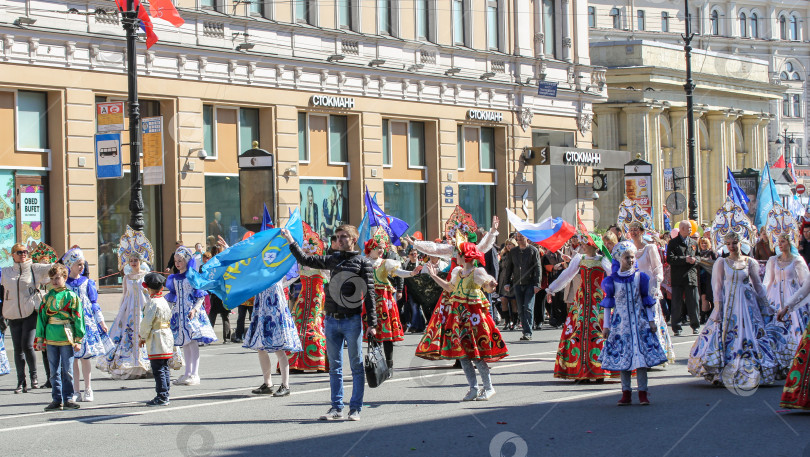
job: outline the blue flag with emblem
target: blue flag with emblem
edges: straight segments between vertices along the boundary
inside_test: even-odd
[[[770,173],[770,169],[767,162],[760,175],[760,182],[757,197],[757,207],[755,221],[755,226],[760,230],[767,222],[768,214],[775,204],[780,204],[781,201]]]
[[[375,200],[371,196],[366,187],[365,196],[366,212],[368,216],[369,227],[382,226],[386,231],[393,245],[400,246],[400,236],[406,233],[409,228],[409,224],[397,218],[390,216],[383,212]]]
[[[193,287],[211,292],[220,297],[227,309],[232,309],[258,294],[283,278],[296,262],[289,249],[289,245],[281,234],[280,227],[261,231],[250,237],[226,249],[204,264],[198,273],[190,268],[187,276]],[[285,226],[299,245],[303,239],[303,229],[299,212],[296,208]]]

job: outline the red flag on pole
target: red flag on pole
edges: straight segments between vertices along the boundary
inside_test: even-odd
[[[786,168],[786,163],[784,157],[784,155],[780,155],[779,159],[775,162],[772,164],[771,168]]]
[[[141,23],[141,28],[146,32],[146,47],[148,49],[158,41],[158,37],[154,32],[153,25],[149,16],[146,11],[145,7],[141,4],[139,0],[134,0],[134,5]],[[115,0],[118,7],[121,12],[127,12],[127,0]]]
[[[150,5],[150,17],[162,19],[170,23],[176,27],[180,27],[184,24],[184,20],[180,16],[178,12],[170,0],[148,0]]]
[[[589,245],[593,246],[597,246],[581,219],[578,210],[576,214],[577,216],[577,227],[581,237],[584,238],[584,242]]]

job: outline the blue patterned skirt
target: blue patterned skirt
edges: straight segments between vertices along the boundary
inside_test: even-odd
[[[249,327],[245,334],[243,348],[273,352],[281,350],[289,352],[301,352],[302,348],[300,338],[289,308],[288,303],[281,286],[277,283],[259,294],[256,298],[254,308]]]

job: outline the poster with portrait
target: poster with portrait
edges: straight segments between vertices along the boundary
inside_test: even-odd
[[[651,186],[651,178],[649,175],[631,176],[625,175],[625,194],[629,199],[634,201],[640,205],[648,214],[652,215]]]
[[[348,222],[348,194],[347,181],[341,180],[313,179],[300,179],[301,214],[303,221],[310,225],[321,237],[326,243],[338,226]]]

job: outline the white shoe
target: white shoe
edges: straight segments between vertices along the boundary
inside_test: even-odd
[[[75,393],[71,396],[70,400],[71,402],[75,402],[78,401],[81,395],[80,391],[79,393]]]
[[[462,400],[463,401],[471,401],[476,400],[477,396],[478,397],[479,393],[478,389],[474,387],[471,387],[469,391]]]
[[[90,390],[86,390],[84,393],[82,401],[85,402],[93,402],[94,400],[93,392],[90,388]]]
[[[480,390],[478,396],[474,399],[477,401],[485,401],[489,400],[492,396],[494,396],[496,392],[495,392],[494,388],[491,388],[487,390],[486,389],[482,389]]]
[[[190,376],[185,375],[181,375],[180,377],[176,379],[173,383],[173,385],[187,385],[188,380],[190,379]]]
[[[201,380],[199,376],[193,375],[187,379],[185,385],[200,385]]]

